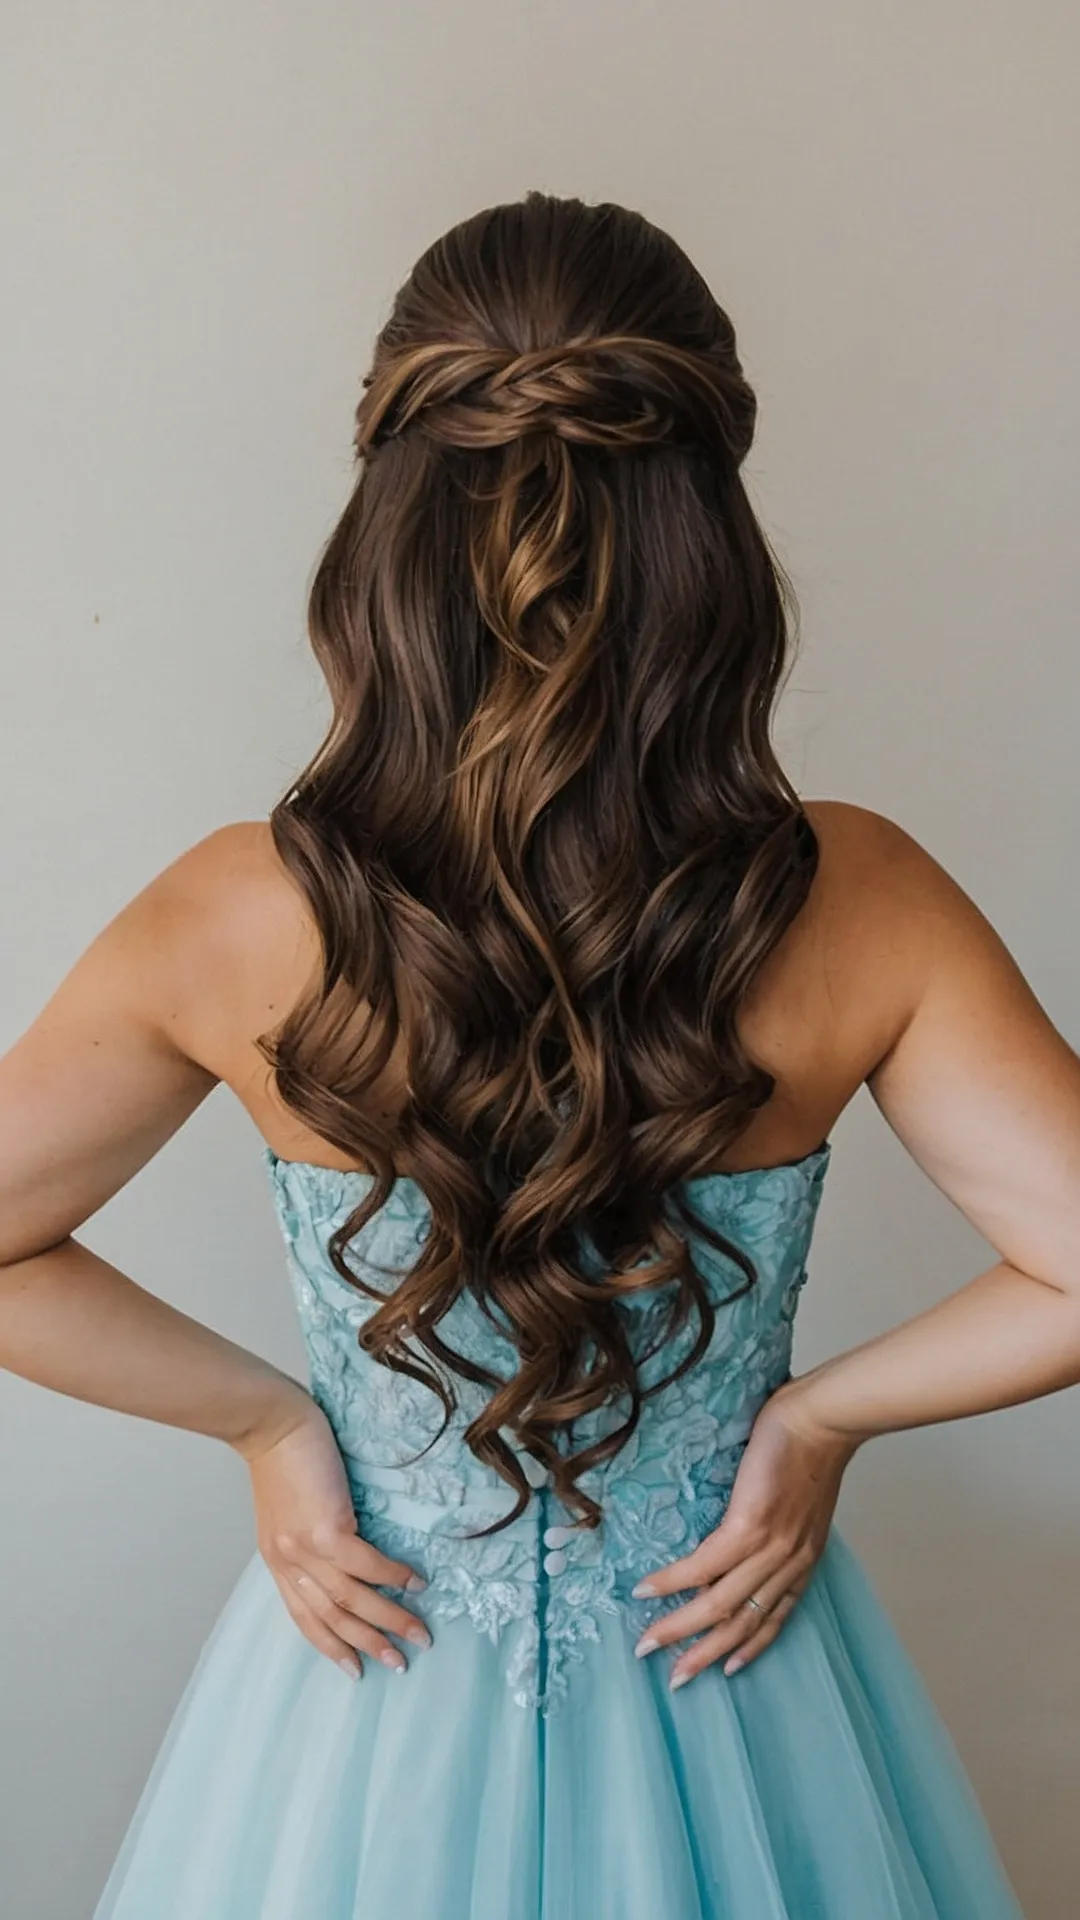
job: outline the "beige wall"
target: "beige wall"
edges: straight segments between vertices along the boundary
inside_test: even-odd
[[[1077,12],[1063,0],[909,0],[902,8],[848,0],[664,0],[464,0],[464,4],[120,0],[9,0],[5,186],[16,294],[6,322],[2,713],[5,920],[1,1040],[13,1039],[98,926],[164,862],[222,820],[262,814],[319,731],[322,702],[301,641],[304,585],[347,482],[350,415],[371,337],[395,284],[422,245],[458,217],[534,185],[637,205],[686,243],[733,315],[762,410],[751,480],[802,597],[805,653],[783,720],[792,771],[806,793],[846,796],[895,815],[945,860],[997,923],[1064,1032],[1080,1038],[1074,540],[1078,472]],[[73,1920],[89,1912],[178,1688],[252,1541],[241,1469],[223,1449],[0,1381],[0,1673],[4,1905],[13,1920]],[[841,1513],[948,1718],[1033,1920],[1072,1915],[1080,1852],[1074,1808],[1080,1760],[1080,1396],[876,1445],[853,1468]],[[84,1236],[148,1285],[295,1368],[301,1360],[253,1130],[221,1092]],[[800,1338],[802,1365],[926,1303],[983,1265],[987,1252],[913,1167],[865,1100],[841,1122]]]

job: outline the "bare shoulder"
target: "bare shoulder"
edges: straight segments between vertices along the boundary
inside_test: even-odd
[[[247,908],[259,901],[271,909],[279,898],[282,908],[296,889],[278,855],[268,819],[237,820],[217,827],[184,850],[156,875],[145,892],[175,910],[196,913],[211,911],[227,916],[231,910]]]
[[[972,926],[983,917],[963,887],[925,846],[893,819],[867,808],[837,800],[816,800],[803,803],[819,843],[819,865],[813,907],[837,938],[857,937],[876,927],[900,944],[898,950],[910,957],[938,938],[947,924]]]
[[[936,981],[995,978],[999,985],[1029,993],[1003,940],[957,878],[929,850],[895,820],[866,808],[833,799],[803,803],[819,842],[819,868],[809,905],[809,921],[836,983],[865,1005],[882,1055],[894,1044]]]
[[[830,799],[802,802],[817,836],[821,855],[819,873],[830,904],[853,892],[868,892],[872,898],[913,901],[947,875],[928,850],[896,821],[876,811],[850,802]]]
[[[267,820],[241,820],[221,825],[183,851],[149,882],[120,917],[143,952],[147,991],[168,1006],[173,1030],[191,1055],[228,1080],[237,1048],[241,1048],[297,998],[317,959],[319,938],[302,892],[280,859]]]
[[[174,857],[141,887],[98,935],[99,943],[113,950],[126,949],[131,957],[145,959],[148,987],[156,978],[197,981],[200,965],[216,963],[238,958],[260,934],[278,933],[291,922],[303,921],[299,894],[276,853],[268,821],[238,821],[218,827]]]

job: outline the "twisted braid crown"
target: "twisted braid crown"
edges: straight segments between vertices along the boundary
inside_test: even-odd
[[[756,413],[756,397],[729,352],[723,359],[635,334],[606,334],[571,340],[526,352],[454,341],[425,341],[379,358],[363,382],[366,391],[356,412],[355,448],[362,457],[412,426],[440,445],[466,449],[497,448],[528,436],[549,435],[565,442],[619,452],[660,444],[705,446],[740,465],[752,441]]]

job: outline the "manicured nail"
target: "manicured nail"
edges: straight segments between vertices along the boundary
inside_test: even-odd
[[[632,1598],[647,1598],[656,1596],[656,1589],[650,1579],[643,1579],[632,1590]]]
[[[736,1656],[726,1662],[723,1670],[726,1675],[731,1675],[743,1668],[746,1663],[743,1658]]]
[[[385,1666],[396,1672],[403,1672],[407,1670],[407,1664],[402,1656],[392,1649],[386,1649],[380,1653],[378,1657]]]
[[[338,1662],[341,1669],[349,1675],[349,1677],[355,1681],[360,1679],[360,1670],[358,1665],[347,1657],[342,1657]]]
[[[659,1640],[652,1634],[645,1634],[638,1642],[635,1648],[636,1657],[641,1657],[655,1650],[660,1644]]]
[[[405,1584],[405,1591],[414,1592],[419,1592],[424,1590],[428,1584],[427,1580],[413,1571]]]
[[[403,1635],[406,1640],[420,1648],[428,1648],[432,1645],[431,1636],[425,1628],[418,1623],[415,1627],[410,1627]]]
[[[676,1669],[672,1674],[669,1685],[671,1690],[675,1690],[688,1682],[694,1676],[688,1671]]]

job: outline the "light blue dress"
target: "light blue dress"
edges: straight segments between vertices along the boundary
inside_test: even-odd
[[[431,1391],[383,1368],[358,1349],[357,1332],[374,1304],[336,1275],[325,1254],[326,1237],[357,1203],[367,1177],[284,1160],[264,1149],[309,1358],[311,1390],[333,1423],[352,1483],[361,1535],[417,1568],[430,1584],[406,1603],[429,1623],[434,1643],[399,1677],[369,1658],[356,1684],[299,1634],[261,1557],[249,1562],[213,1628],[172,1720],[98,1907],[94,1920],[1018,1920],[1020,1911],[950,1739],[857,1561],[835,1528],[806,1592],[773,1647],[730,1678],[715,1663],[678,1691],[668,1689],[669,1649],[636,1659],[633,1644],[649,1621],[681,1599],[633,1601],[631,1587],[718,1526],[755,1411],[790,1372],[792,1327],[829,1154],[828,1143],[800,1161],[764,1171],[704,1174],[684,1182],[687,1199],[753,1256],[758,1282],[719,1309],[711,1347],[686,1376],[647,1401],[633,1441],[583,1482],[604,1505],[602,1528],[578,1532],[529,1455],[530,1507],[509,1529],[481,1540],[461,1538],[513,1504],[509,1486],[474,1458],[461,1436],[483,1390],[458,1381],[460,1407],[449,1430],[412,1465],[443,1417]],[[426,1199],[404,1176],[350,1249],[351,1262],[407,1265],[425,1233]],[[442,1325],[451,1344],[508,1373],[514,1350],[467,1296]],[[694,1254],[717,1302],[742,1275],[701,1237]],[[645,1345],[662,1306],[646,1294],[622,1305]],[[680,1339],[644,1367],[646,1378],[670,1372]],[[612,1412],[579,1426],[577,1445]]]

